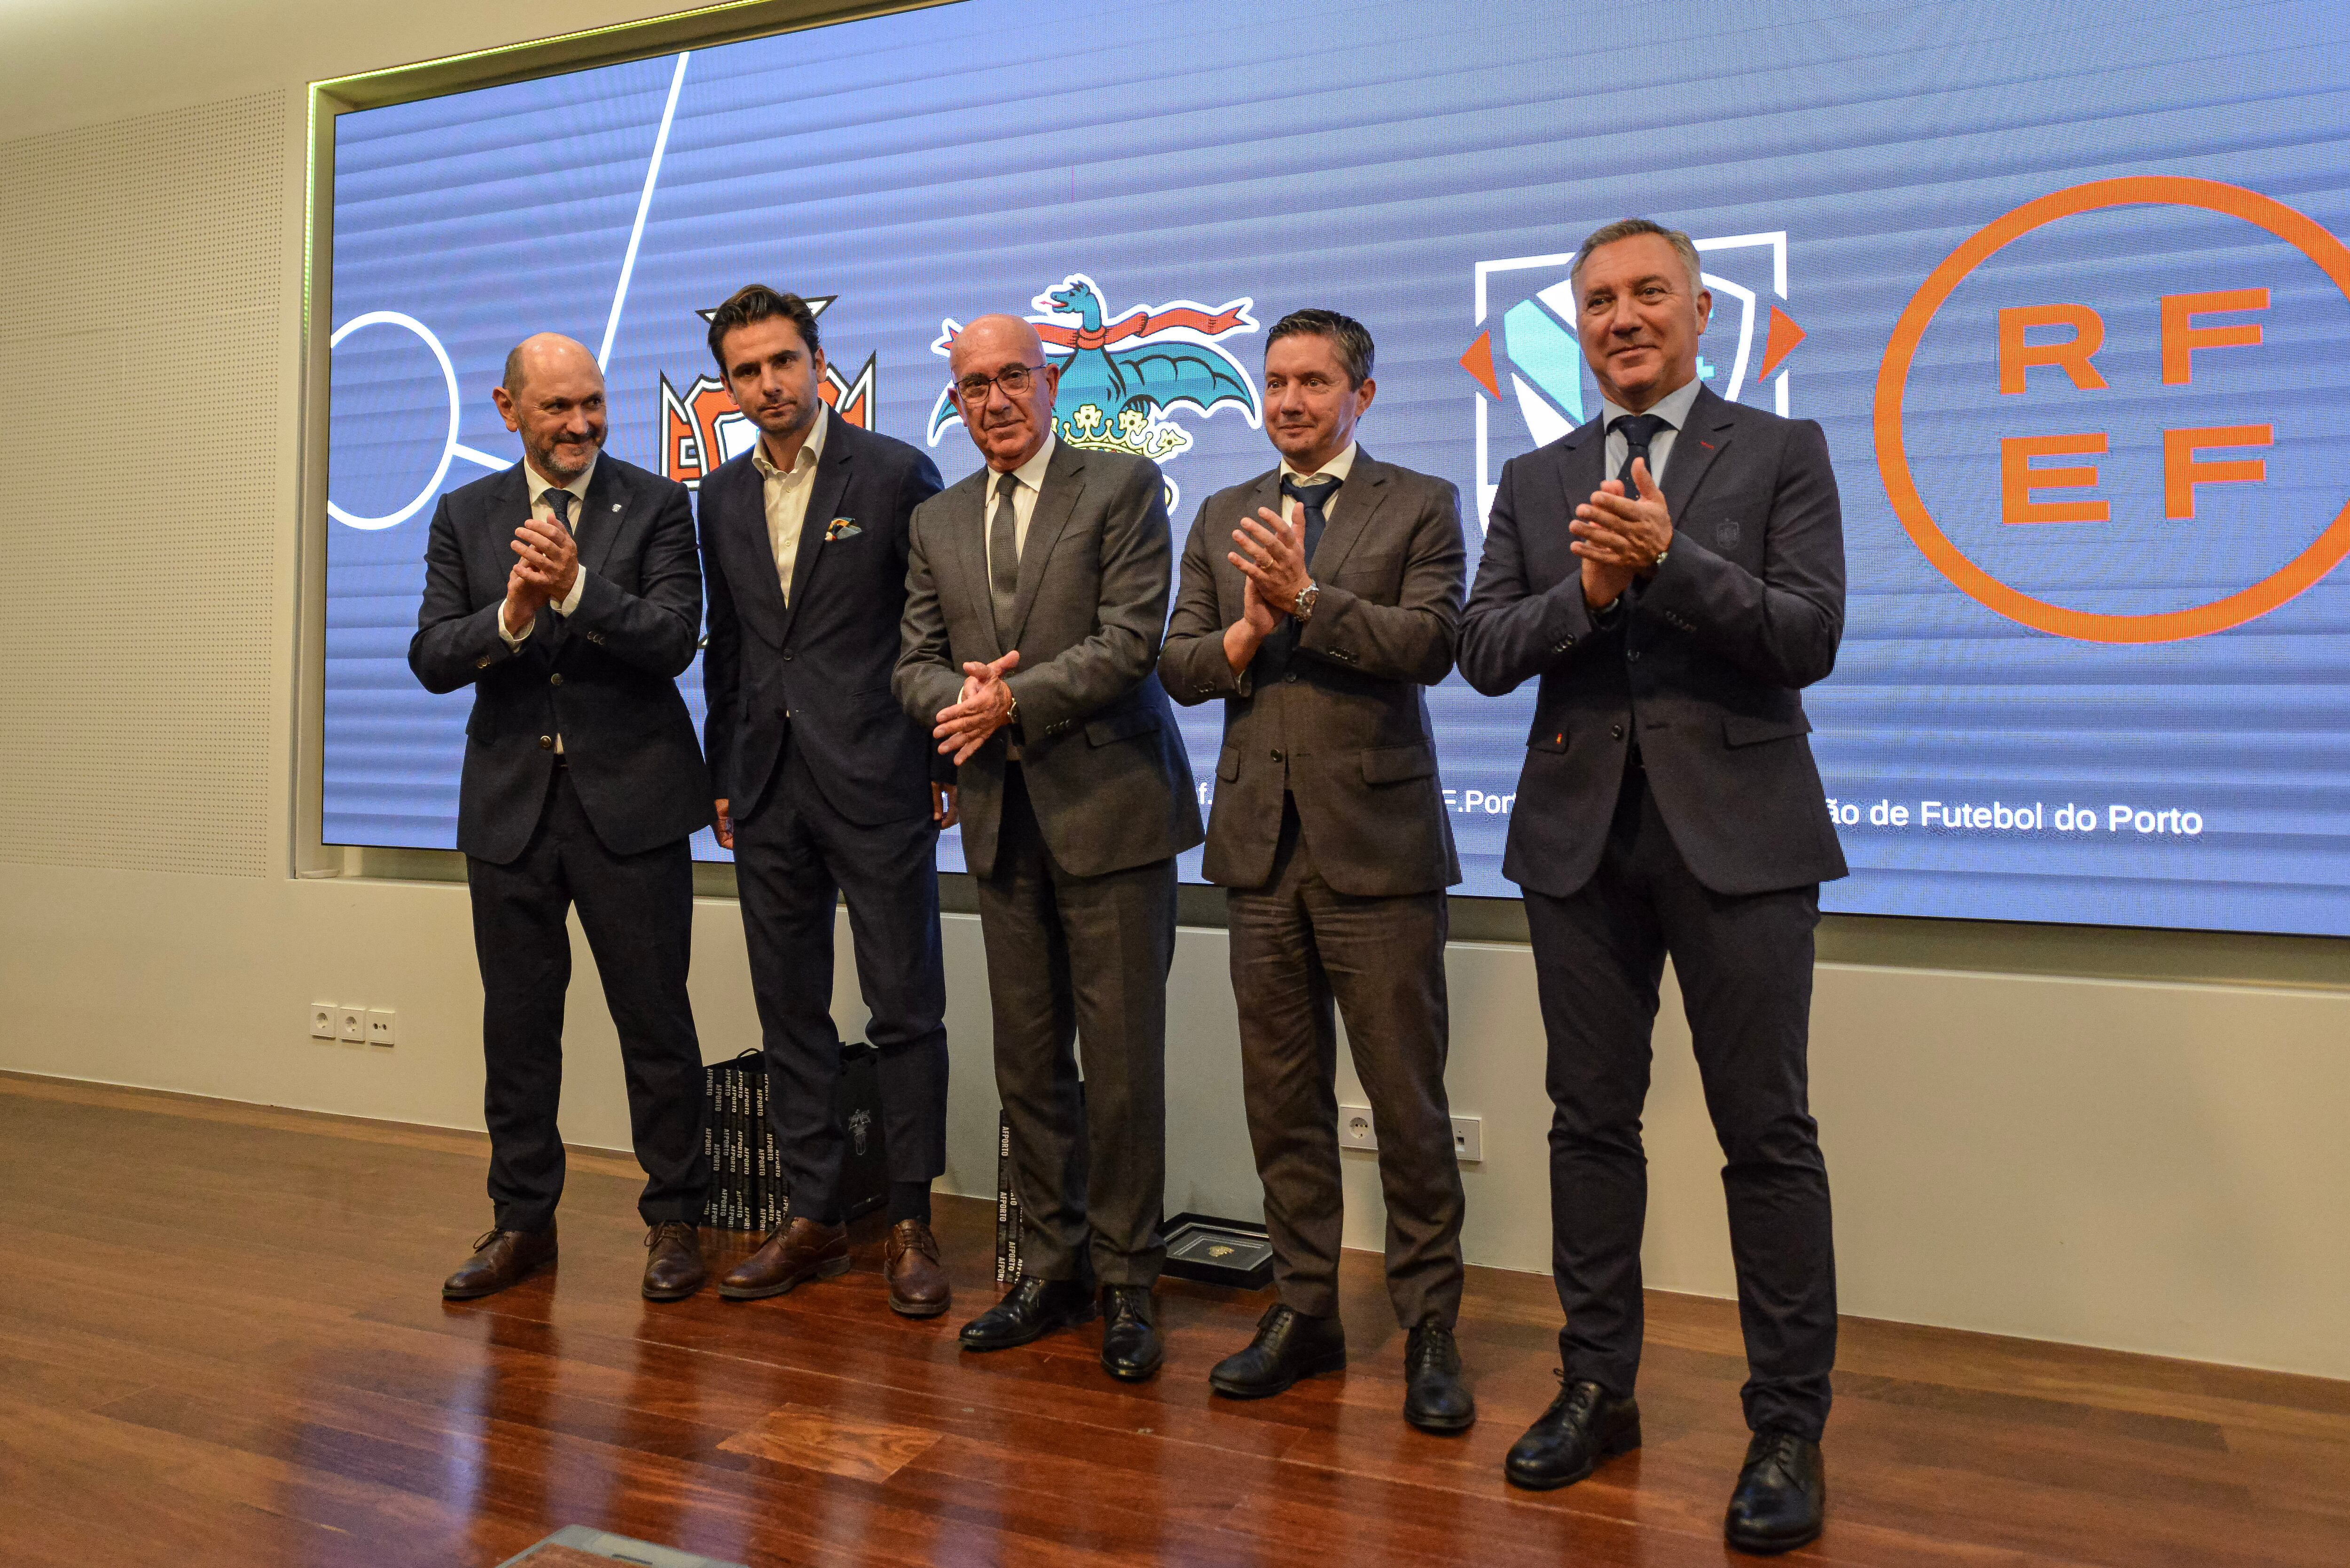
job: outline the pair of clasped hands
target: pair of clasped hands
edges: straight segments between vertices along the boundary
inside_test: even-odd
[[[532,625],[538,612],[548,605],[561,603],[571,592],[579,568],[576,540],[568,530],[555,522],[534,515],[516,530],[512,548],[518,558],[511,568],[502,614],[507,632],[517,637]]]
[[[1675,534],[1669,509],[1644,458],[1634,458],[1630,474],[1638,493],[1628,493],[1622,481],[1608,479],[1580,506],[1569,526],[1572,551],[1581,559],[1581,584],[1587,607],[1603,611],[1615,603],[1635,580],[1651,577]]]

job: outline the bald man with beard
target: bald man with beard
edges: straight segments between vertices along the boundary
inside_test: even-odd
[[[458,846],[465,855],[483,992],[492,1228],[442,1289],[453,1300],[502,1291],[553,1262],[566,1158],[556,1123],[571,950],[566,916],[576,905],[619,1039],[636,1153],[648,1179],[638,1208],[649,1229],[643,1296],[667,1302],[693,1294],[705,1279],[696,1231],[710,1175],[702,1149],[702,1061],[687,994],[692,888],[689,836],[712,822],[712,794],[687,708],[674,681],[696,656],[702,595],[693,518],[683,486],[602,453],[607,427],[604,378],[593,357],[576,340],[545,333],[513,350],[493,400],[524,448],[520,463],[442,496],[429,531],[426,586],[409,663],[421,684],[436,693],[473,686],[460,792]]]
[[[990,981],[997,1082],[1010,1125],[1023,1219],[1023,1275],[1003,1300],[961,1331],[966,1351],[1001,1350],[1092,1319],[1098,1284],[1104,1370],[1125,1382],[1150,1378],[1163,1359],[1151,1292],[1163,1259],[1165,984],[1175,940],[1176,856],[1203,839],[1186,752],[1155,670],[1171,592],[1172,546],[1161,473],[1147,459],[1073,445],[1055,427],[1058,375],[1033,327],[1014,316],[986,316],[963,327],[951,348],[952,398],[984,465],[914,510],[896,696],[959,767],[964,852],[977,888]]]

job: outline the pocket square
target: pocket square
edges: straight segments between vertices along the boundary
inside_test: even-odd
[[[824,536],[825,542],[829,542],[854,537],[864,532],[852,517],[837,517],[828,524]]]

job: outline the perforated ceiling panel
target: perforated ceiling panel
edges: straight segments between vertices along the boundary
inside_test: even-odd
[[[9,584],[0,624],[0,860],[262,876],[269,854],[275,539],[294,457],[280,431],[287,100],[274,92],[0,144],[0,439],[12,493],[0,513],[0,558]]]

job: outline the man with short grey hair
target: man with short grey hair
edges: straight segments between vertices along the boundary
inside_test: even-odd
[[[1573,272],[1580,341],[1602,396],[1600,417],[1503,467],[1461,637],[1459,664],[1471,684],[1491,695],[1541,682],[1503,867],[1523,888],[1548,1044],[1555,1274],[1565,1315],[1559,1397],[1509,1452],[1504,1473],[1523,1488],[1564,1487],[1641,1441],[1634,1389],[1642,1340],[1640,1251],[1647,1188],[1640,1129],[1662,966],[1671,957],[1719,1143],[1750,1376],[1742,1397],[1752,1438],[1724,1521],[1731,1546],[1783,1552],[1820,1533],[1825,1489],[1819,1442],[1829,1410],[1837,1320],[1828,1183],[1808,1099],[1807,1030],[1819,883],[1846,873],[1809,745],[1800,691],[1832,670],[1844,621],[1844,558],[1837,489],[1821,428],[1718,398],[1700,379],[1698,348],[1711,306],[1686,235],[1637,218],[1603,228],[1582,246]]]

